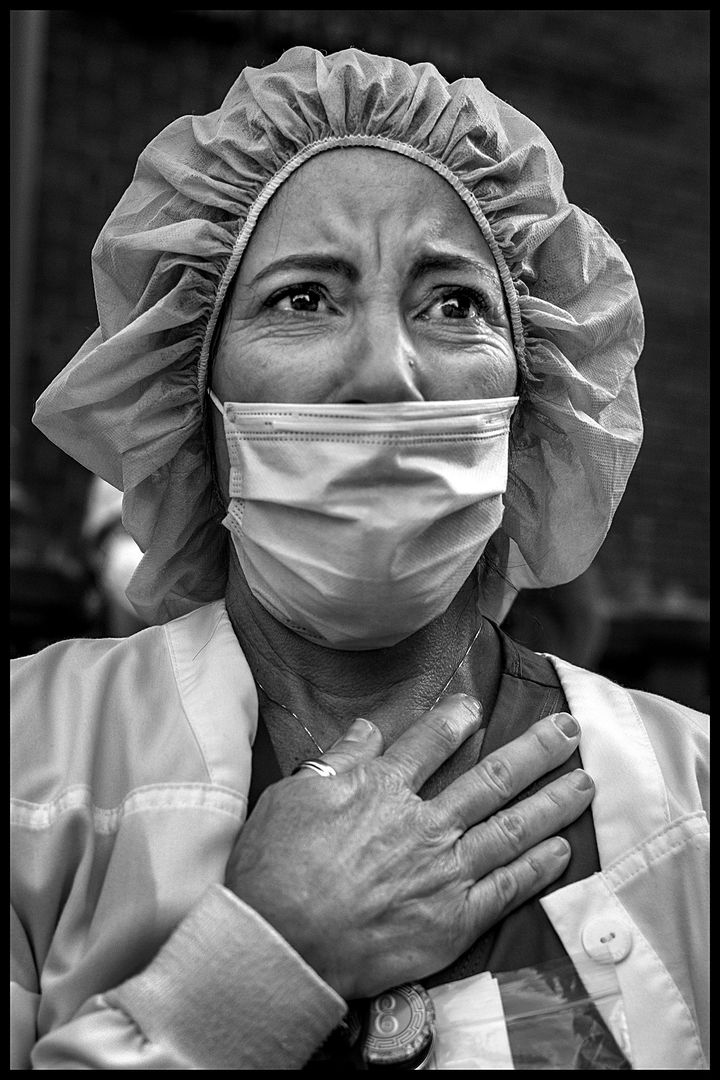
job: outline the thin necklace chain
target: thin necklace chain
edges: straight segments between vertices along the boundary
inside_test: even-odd
[[[290,714],[301,726],[321,755],[326,751],[319,744],[312,733],[299,716],[288,707],[271,696],[260,682],[255,678],[256,685],[263,693],[268,700]],[[433,708],[444,694],[448,687],[459,671],[468,656],[482,629],[482,624],[477,630],[460,661],[450,675],[432,704],[428,708]]]

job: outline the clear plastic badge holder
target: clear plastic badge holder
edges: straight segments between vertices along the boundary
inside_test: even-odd
[[[614,966],[609,963],[594,980],[592,995],[587,991],[570,957],[545,964],[492,975],[488,972],[429,990],[436,1012],[434,1054],[426,1069],[501,1069],[550,1070],[631,1069],[622,998]]]

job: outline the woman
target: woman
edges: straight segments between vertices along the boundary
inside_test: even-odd
[[[245,69],[216,114],[179,119],[152,142],[93,251],[100,327],[37,403],[36,424],[79,461],[124,491],[123,522],[144,553],[128,593],[150,628],[126,640],[65,642],[16,663],[16,1060],[22,1068],[302,1068],[343,1021],[349,1005],[410,982],[442,987],[481,972],[503,972],[571,957],[591,995],[614,963],[626,1015],[605,1018],[635,1068],[705,1068],[704,915],[686,885],[703,873],[705,719],[673,703],[624,690],[577,668],[518,647],[498,629],[516,588],[556,584],[582,573],[601,545],[641,443],[633,368],[642,345],[642,315],[632,274],[618,248],[595,221],[566,201],[553,148],[535,126],[472,79],[448,85],[435,70],[349,50],[328,57],[297,47],[263,70]]]

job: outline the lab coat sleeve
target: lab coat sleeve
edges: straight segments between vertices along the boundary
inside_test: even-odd
[[[30,1069],[156,1070],[215,1069],[299,1069],[342,1019],[347,1005],[305,962],[270,925],[223,886],[213,884],[180,924],[144,971],[115,988],[90,998],[70,1020],[36,1040],[36,1014],[40,997],[34,986],[27,942],[18,924],[14,935],[16,964],[12,1022],[13,1068]]]
[[[30,1054],[36,1039],[36,1018],[40,999],[32,954],[25,931],[17,914],[11,903],[10,912],[10,1011],[11,1015],[10,1036],[10,1069],[25,1069],[29,1067]]]

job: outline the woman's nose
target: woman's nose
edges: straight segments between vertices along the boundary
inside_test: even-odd
[[[354,326],[351,345],[346,355],[345,380],[341,396],[342,403],[379,403],[397,401],[424,400],[418,385],[418,364],[414,346],[399,316],[374,317],[370,316]]]

